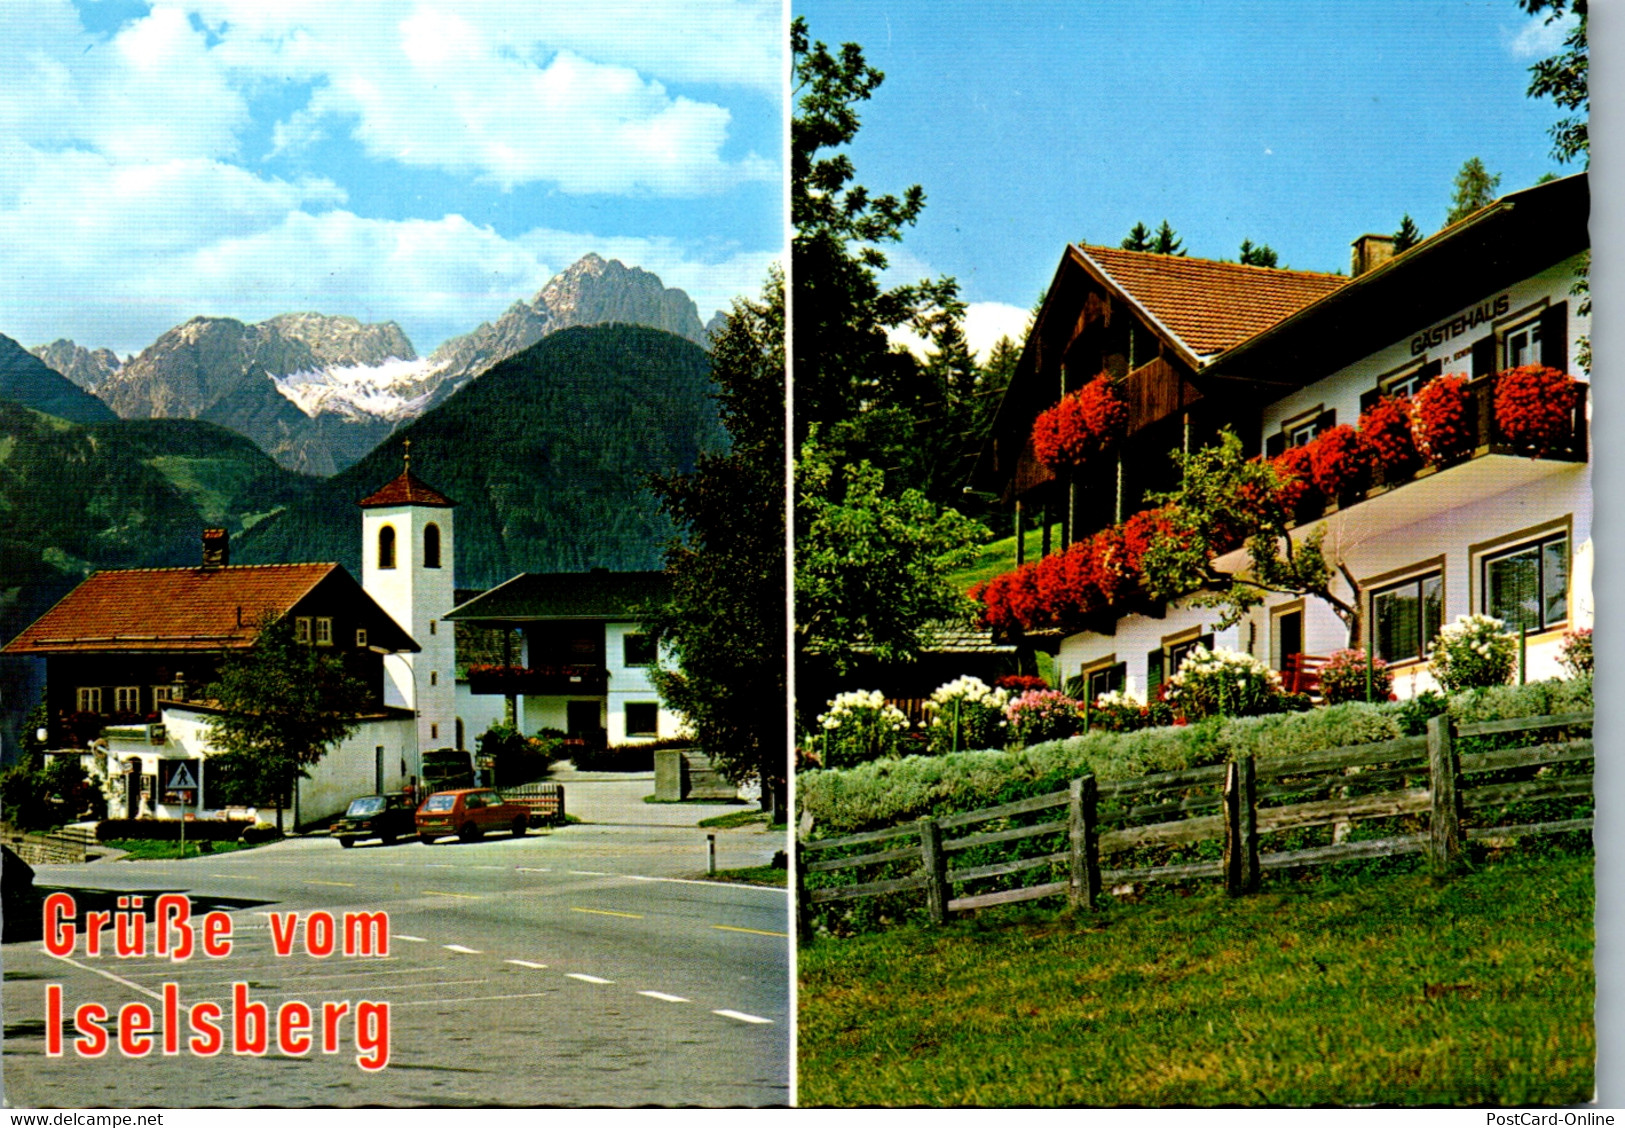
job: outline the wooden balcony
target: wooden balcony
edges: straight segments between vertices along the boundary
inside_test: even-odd
[[[596,665],[565,665],[538,667],[470,667],[468,674],[469,692],[479,695],[604,695],[608,688],[608,672],[605,667]]]

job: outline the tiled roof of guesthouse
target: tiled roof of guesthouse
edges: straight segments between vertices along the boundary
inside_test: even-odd
[[[340,566],[330,563],[234,566],[210,569],[191,567],[95,572],[6,646],[4,654],[51,654],[76,652],[214,650],[250,647],[257,636],[260,614],[267,609],[280,617]]]
[[[1349,279],[1338,275],[1260,267],[1081,244],[1073,248],[1146,309],[1197,356],[1213,355],[1244,341],[1348,283]]]

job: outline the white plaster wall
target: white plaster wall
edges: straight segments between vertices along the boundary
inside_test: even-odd
[[[299,780],[299,818],[305,824],[340,813],[353,797],[375,793],[376,747],[384,746],[384,789],[400,790],[417,771],[409,752],[414,749],[412,722],[407,718],[365,721],[353,735],[328,752],[310,771],[310,778]],[[141,759],[143,773],[157,773],[161,759],[202,759],[200,805],[186,808],[159,803],[148,812],[158,818],[176,818],[216,806],[210,798],[207,760],[215,751],[208,739],[208,717],[188,710],[169,708],[162,712],[166,741],[161,745],[124,740],[109,740],[109,757],[120,764],[132,757]],[[292,827],[292,811],[286,811],[284,830]],[[260,816],[273,821],[275,813],[266,809]],[[407,770],[400,771],[404,756]]]
[[[1147,695],[1147,654],[1163,645],[1165,639],[1190,633],[1214,633],[1214,649],[1247,650],[1246,624],[1236,624],[1222,631],[1213,629],[1217,611],[1173,602],[1169,604],[1164,619],[1132,614],[1117,621],[1115,635],[1079,634],[1064,639],[1057,660],[1058,681],[1064,687],[1066,679],[1077,676],[1083,668],[1109,657],[1126,665],[1126,690],[1142,700]],[[1164,680],[1176,671],[1164,669]]]
[[[1330,376],[1287,395],[1264,408],[1262,419],[1264,436],[1277,432],[1283,422],[1318,407],[1335,410],[1338,424],[1356,425],[1358,421],[1360,395],[1374,387],[1378,378],[1412,362],[1441,360],[1443,374],[1471,374],[1471,344],[1494,330],[1496,322],[1486,321],[1435,347],[1413,354],[1410,346],[1415,333],[1393,342]],[[1507,318],[1497,321],[1512,322],[1524,320],[1516,315],[1544,299],[1551,303],[1568,302],[1569,337],[1567,350],[1572,374],[1578,379],[1588,378],[1575,362],[1579,338],[1590,334],[1590,319],[1577,314],[1579,299],[1570,293],[1582,258],[1578,256],[1504,290],[1488,292],[1474,302],[1425,328],[1444,323],[1505,292],[1509,297]]]
[[[505,698],[500,695],[470,693],[468,682],[464,680],[458,682],[455,693],[456,717],[462,720],[464,728],[464,747],[470,751],[476,750],[478,738],[493,725],[503,721],[505,713]],[[445,746],[453,746],[455,735],[455,725],[452,730],[452,739],[447,741]]]
[[[362,551],[364,588],[422,649],[417,653],[384,657],[386,703],[417,709],[417,745],[424,750],[449,746],[455,742],[456,700],[454,630],[442,617],[454,607],[455,575],[455,544],[452,509],[417,506],[396,506],[363,509]],[[441,542],[441,567],[423,567],[423,530],[431,523],[439,527]],[[396,534],[396,568],[379,568],[378,534],[385,524],[393,526]]]

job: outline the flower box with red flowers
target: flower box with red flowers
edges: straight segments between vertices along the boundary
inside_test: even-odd
[[[1571,446],[1575,433],[1575,409],[1581,401],[1581,389],[1578,381],[1568,374],[1547,366],[1531,365],[1505,370],[1495,379],[1494,416],[1500,438],[1519,452],[1535,458],[1542,458]]]
[[[1062,397],[1059,402],[1039,415],[1033,424],[1032,437],[1035,458],[1048,468],[1058,472],[1078,469],[1107,452],[1125,435],[1129,417],[1128,407],[1119,397],[1110,376],[1101,375],[1079,390]]]

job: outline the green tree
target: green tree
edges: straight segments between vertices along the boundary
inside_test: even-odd
[[[1321,599],[1347,626],[1350,646],[1360,644],[1360,587],[1345,563],[1323,548],[1324,527],[1295,543],[1287,530],[1291,515],[1278,501],[1276,471],[1265,462],[1248,458],[1234,432],[1222,431],[1219,443],[1190,453],[1170,452],[1182,475],[1179,489],[1149,496],[1150,504],[1167,507],[1167,519],[1142,556],[1142,578],[1151,597],[1158,599],[1188,598],[1191,603],[1220,610],[1219,630],[1236,623],[1272,592]],[[1240,544],[1246,545],[1247,563],[1233,571],[1220,570],[1216,561]],[[1345,595],[1335,589],[1339,575],[1349,589]]]
[[[221,752],[222,767],[243,789],[273,796],[280,812],[294,781],[323,759],[328,750],[358,730],[358,717],[376,706],[364,681],[347,669],[340,654],[297,641],[292,616],[277,617],[269,611],[260,614],[258,637],[252,647],[225,655],[216,680],[203,693],[221,709],[206,725],[210,743]]]
[[[1143,222],[1137,222],[1127,236],[1123,239],[1120,245],[1123,249],[1142,252],[1150,251],[1153,245],[1151,233]]]
[[[822,42],[810,42],[805,18],[796,17],[791,29],[796,105],[791,127],[791,174],[792,263],[796,289],[793,316],[797,443],[812,424],[851,424],[867,412],[902,409],[922,401],[928,391],[917,361],[907,350],[890,344],[887,331],[930,319],[944,305],[957,299],[957,284],[949,277],[883,289],[876,274],[889,264],[882,245],[901,242],[903,230],[916,222],[926,202],[922,187],[914,184],[898,195],[872,193],[854,181],[855,169],[846,151],[861,125],[857,109],[885,80],[882,72],[868,65],[858,44],[846,43],[834,54]],[[848,426],[844,439],[857,451],[865,446],[865,428]],[[897,420],[877,424],[878,431],[896,430]]]
[[[684,536],[667,547],[665,569],[673,584],[669,602],[646,610],[646,620],[675,664],[656,666],[651,675],[664,702],[689,720],[700,743],[731,781],[760,778],[764,809],[783,810],[787,764],[785,711],[787,644],[785,621],[785,298],[782,274],[774,270],[758,303],[736,299],[725,326],[712,344],[712,365],[722,420],[732,440],[728,454],[703,454],[692,474],[656,477],[651,484]]]
[[[963,618],[973,610],[970,601],[949,583],[949,574],[971,562],[987,530],[952,509],[938,507],[916,489],[888,497],[882,472],[870,463],[849,464],[821,446],[816,430],[801,449],[796,474],[795,632],[799,669],[813,676],[847,671],[860,650],[887,662],[914,658],[922,644],[922,631],[930,622]]]
[[[1273,268],[1278,266],[1278,255],[1266,244],[1262,244],[1255,247],[1249,239],[1244,238],[1240,246],[1239,261],[1242,265],[1248,265]]]
[[[1563,110],[1579,110],[1578,114],[1563,118],[1551,127],[1550,134],[1554,142],[1551,156],[1564,164],[1580,156],[1589,165],[1588,113],[1589,109],[1588,71],[1589,65],[1588,36],[1588,0],[1519,0],[1519,6],[1531,16],[1546,12],[1548,25],[1571,13],[1577,18],[1565,37],[1563,51],[1530,67],[1532,78],[1526,94],[1533,98],[1549,97]]]
[[[1409,249],[1421,241],[1422,235],[1411,216],[1407,213],[1403,216],[1400,228],[1393,234],[1393,250],[1396,255]]]
[[[1168,221],[1164,219],[1158,229],[1149,250],[1154,253],[1182,257],[1186,255],[1182,242],[1171,227]]]
[[[1490,175],[1479,157],[1474,156],[1466,161],[1456,175],[1451,207],[1446,218],[1447,225],[1457,222],[1493,201],[1501,181],[1500,174]]]

